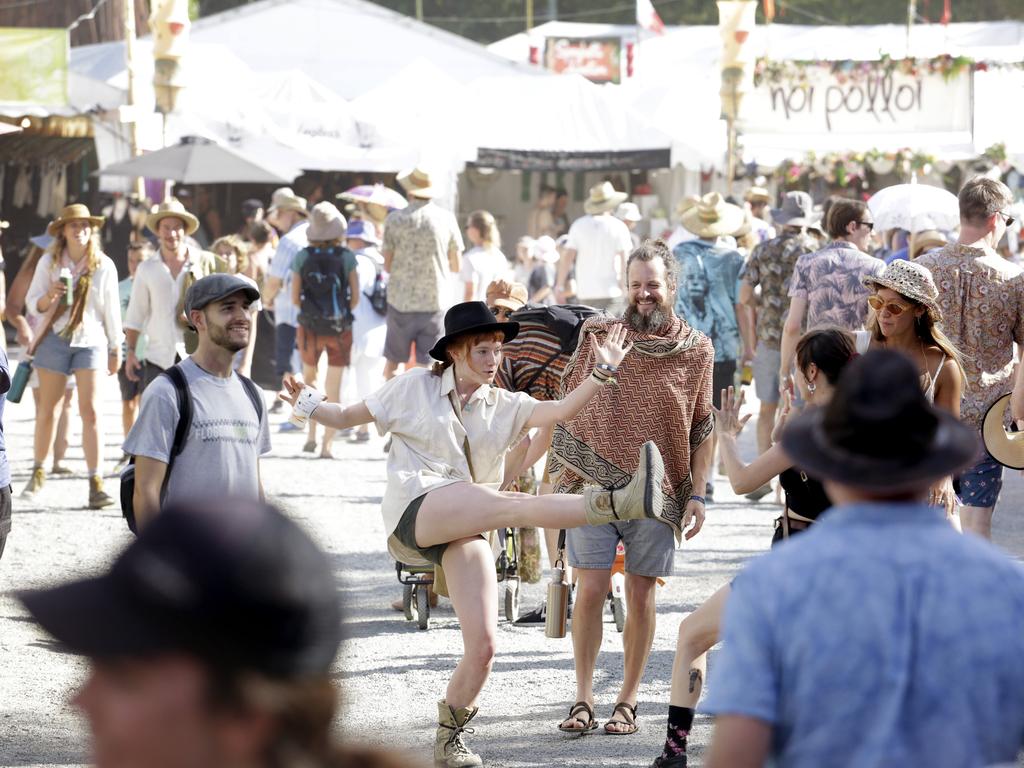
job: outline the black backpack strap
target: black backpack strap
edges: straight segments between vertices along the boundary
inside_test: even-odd
[[[236,373],[256,411],[258,424],[262,424],[263,411],[265,405],[262,393],[258,386],[248,377]]]
[[[165,494],[173,465],[177,456],[183,451],[192,422],[192,400],[187,381],[179,364],[166,369],[163,373],[171,382],[175,390],[179,415],[178,422],[176,426],[166,470],[161,489],[161,500]]]

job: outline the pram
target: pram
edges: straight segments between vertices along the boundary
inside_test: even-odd
[[[419,630],[429,630],[430,620],[429,588],[434,582],[434,566],[425,560],[415,563],[404,563],[396,560],[396,569],[398,581],[403,584],[403,609],[406,620],[418,622]],[[520,583],[517,541],[511,528],[497,530],[497,553],[495,562],[497,581],[505,583],[504,598],[504,616],[511,625],[519,618],[520,600]]]

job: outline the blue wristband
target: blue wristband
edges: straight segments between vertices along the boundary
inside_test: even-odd
[[[706,506],[706,501],[705,497],[698,495],[691,495],[688,500],[694,501],[699,501],[702,505]]]

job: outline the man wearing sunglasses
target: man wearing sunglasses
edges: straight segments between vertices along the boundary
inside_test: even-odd
[[[960,233],[958,240],[937,251],[919,257],[918,262],[930,270],[939,290],[938,300],[946,333],[963,355],[967,381],[962,400],[961,417],[968,424],[980,429],[986,411],[1002,395],[1014,387],[1013,410],[1015,420],[1024,419],[1024,375],[1018,376],[1016,388],[1011,380],[1014,363],[1013,344],[1024,345],[1024,270],[999,256],[995,248],[1014,219],[1006,210],[1014,202],[1010,189],[999,181],[980,176],[968,182],[959,193]],[[984,451],[977,462],[959,476],[959,493],[964,505],[960,512],[962,528],[991,539],[991,520],[1002,486],[1002,465]]]

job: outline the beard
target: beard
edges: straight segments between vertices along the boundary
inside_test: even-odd
[[[651,311],[645,314],[640,312],[636,305],[630,304],[625,310],[623,319],[630,328],[639,333],[652,333],[662,328],[669,319],[669,308],[664,304],[659,304]]]
[[[237,341],[232,339],[227,327],[209,324],[208,329],[209,338],[212,343],[232,353],[235,353],[248,347],[249,337],[247,333],[245,341]],[[249,332],[251,334],[251,326]]]

